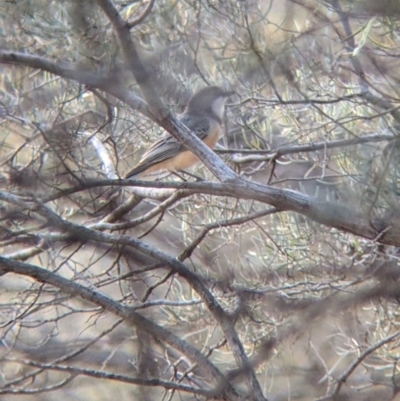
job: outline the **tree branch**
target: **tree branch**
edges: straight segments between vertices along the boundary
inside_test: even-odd
[[[155,0],[150,0],[149,3],[146,8],[143,12],[139,17],[132,21],[127,24],[130,29],[141,23],[145,20],[152,10],[153,6],[154,6]]]
[[[0,50],[0,63],[12,65],[18,65],[38,69],[52,73],[65,79],[69,79],[74,80],[83,85],[86,85],[92,88],[97,88],[110,94],[129,105],[129,106],[155,121],[145,102],[140,98],[127,89],[125,84],[120,82],[115,74],[111,76],[109,75],[101,75],[87,70],[83,70],[80,66],[65,62],[56,62],[44,57],[17,52],[4,50]]]
[[[186,280],[206,304],[209,310],[220,326],[226,338],[238,365],[245,370],[249,390],[257,401],[266,401],[254,371],[246,354],[242,343],[234,327],[234,323],[231,317],[225,312],[206,286],[202,283],[202,278],[190,270],[182,263],[175,258],[133,237],[124,235],[116,235],[101,233],[89,228],[63,220],[63,219],[46,207],[38,204],[36,209],[39,213],[48,220],[49,224],[61,230],[66,231],[74,237],[83,241],[92,241],[122,246],[123,245],[129,246],[160,262],[168,266],[173,272],[178,274]]]
[[[26,360],[5,359],[6,361],[21,363],[25,365],[43,369],[69,373],[74,377],[81,375],[89,377],[98,378],[105,380],[112,380],[120,382],[151,387],[162,387],[169,390],[177,390],[205,396],[214,396],[213,392],[205,389],[201,389],[183,384],[176,383],[171,381],[167,381],[159,379],[147,379],[100,371],[91,369],[87,369],[65,365],[61,365],[49,363],[42,363]],[[0,394],[6,394],[11,392],[10,390],[0,390]],[[12,393],[18,392],[18,390],[12,390]]]
[[[177,139],[197,156],[198,156],[220,181],[236,178],[236,174],[211,150],[194,134],[189,131],[185,125],[175,118],[172,115],[163,103],[152,82],[141,59],[131,36],[129,25],[123,20],[113,3],[109,0],[97,0],[99,5],[112,23],[120,41],[127,66],[132,72],[158,124]]]
[[[76,296],[102,307],[106,310],[122,318],[145,331],[152,336],[166,343],[188,357],[192,362],[197,364],[204,376],[218,385],[218,392],[219,390],[236,400],[237,394],[229,384],[221,372],[199,351],[177,336],[139,314],[132,308],[119,303],[98,291],[85,287],[68,279],[62,277],[40,267],[25,263],[11,260],[0,255],[0,270],[4,273],[12,272],[13,273],[31,277],[40,282],[52,285],[69,295]]]
[[[234,153],[251,154],[251,156],[240,156],[236,155],[233,157],[233,161],[238,164],[256,161],[266,161],[275,160],[281,156],[288,154],[295,154],[305,152],[311,152],[326,149],[330,149],[356,145],[366,143],[371,143],[385,141],[392,141],[396,139],[394,135],[390,134],[373,134],[359,137],[322,142],[312,143],[304,145],[295,145],[281,146],[275,149],[269,150],[243,150],[237,149],[217,150],[217,153]]]
[[[362,213],[350,207],[327,201],[323,201],[295,191],[268,186],[249,181],[239,177],[226,183],[208,182],[156,182],[125,180],[105,180],[86,184],[63,192],[65,195],[92,187],[112,185],[145,187],[164,188],[172,188],[191,191],[193,193],[198,193],[221,196],[228,196],[240,199],[250,199],[271,205],[282,211],[294,211],[324,225],[344,231],[365,238],[371,239],[384,244],[400,246],[400,227],[393,225],[392,221],[376,218],[370,220]],[[7,193],[0,193],[0,199],[7,198]],[[52,200],[54,196],[40,201],[46,202]]]

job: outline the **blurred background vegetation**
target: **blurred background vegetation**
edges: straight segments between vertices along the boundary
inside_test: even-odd
[[[292,212],[280,211],[258,201],[202,194],[176,197],[163,207],[166,195],[148,197],[120,219],[101,226],[106,216],[133,193],[131,188],[116,193],[103,187],[66,194],[65,189],[110,176],[99,148],[107,154],[118,177],[124,175],[163,131],[140,107],[141,89],[126,65],[117,34],[96,0],[13,0],[0,2],[0,191],[0,243],[2,257],[39,266],[109,297],[122,305],[134,306],[137,312],[194,346],[225,374],[239,368],[221,328],[189,282],[147,256],[122,246],[65,237],[33,209],[3,197],[17,196],[20,202],[40,202],[66,220],[101,231],[130,235],[184,262],[189,270],[196,272],[232,320],[267,400],[400,400],[398,296],[376,290],[397,285],[400,276],[398,248],[322,225]],[[319,200],[348,206],[371,222],[378,217],[396,227],[400,222],[399,203],[400,49],[400,5],[399,1],[227,0],[113,1],[124,20],[131,21],[150,10],[130,31],[156,91],[173,113],[180,114],[194,91],[211,84],[237,91],[226,108],[225,133],[216,150],[228,166],[247,179],[263,184],[298,191]],[[154,378],[203,390],[212,385],[195,363],[152,335],[99,306],[27,276],[8,274],[0,276],[0,317],[0,397],[27,400],[42,400],[181,399],[206,398],[189,390],[171,390],[164,382],[150,387],[145,381]],[[213,176],[201,163],[187,174],[165,177],[161,181],[214,180]],[[45,69],[46,60],[97,83],[100,76],[102,85],[89,85]],[[7,52],[36,56],[35,63],[11,62]],[[245,374],[231,374],[232,386],[246,394]],[[115,377],[101,376],[104,372],[141,378],[142,385]],[[131,103],[122,88],[132,95]]]

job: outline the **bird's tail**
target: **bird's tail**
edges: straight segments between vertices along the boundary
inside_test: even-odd
[[[124,177],[126,179],[138,179],[145,171],[148,167],[147,165],[138,165],[128,172]]]

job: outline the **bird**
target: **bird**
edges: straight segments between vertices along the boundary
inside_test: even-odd
[[[227,99],[237,92],[231,91],[226,91],[217,86],[210,86],[202,89],[195,93],[189,100],[184,112],[179,119],[189,130],[197,135],[209,148],[214,148],[219,139],[222,134],[222,123]],[[161,138],[157,141],[146,151],[137,165],[125,175],[126,179],[134,179],[151,175],[156,175],[165,171],[173,172],[185,170],[200,161],[198,158],[173,136],[166,132]]]

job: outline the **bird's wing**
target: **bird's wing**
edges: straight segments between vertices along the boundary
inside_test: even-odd
[[[185,150],[186,150],[185,146],[180,143],[173,137],[170,134],[166,133],[156,142],[152,146],[142,157],[138,165],[131,170],[125,177],[128,178],[141,173],[153,166],[174,157]],[[184,124],[201,139],[204,140],[210,131],[210,123],[208,118],[190,116],[183,114],[179,120]]]
[[[188,127],[190,131],[194,132],[202,141],[206,138],[210,131],[210,119],[206,117],[204,117],[189,115],[185,114],[181,116],[180,121]]]

